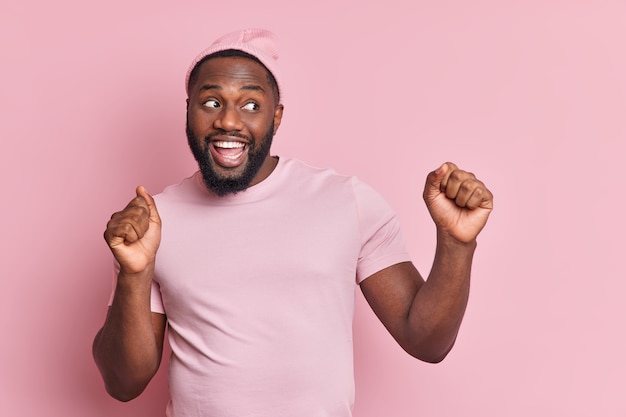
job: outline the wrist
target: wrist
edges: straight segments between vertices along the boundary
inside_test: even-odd
[[[114,252],[113,254],[116,261],[118,274],[123,274],[124,276],[135,277],[139,279],[143,276],[152,274],[155,267],[155,256],[145,255],[128,255],[124,254],[123,256]]]
[[[476,238],[469,241],[462,241],[456,238],[445,230],[437,227],[437,247],[443,247],[448,248],[451,250],[467,251],[473,253],[477,246],[477,242]]]
[[[143,270],[137,271],[130,271],[120,267],[117,277],[117,289],[119,290],[135,292],[136,291],[142,291],[149,290],[152,284],[152,280],[154,275],[154,264],[152,263],[146,266]]]

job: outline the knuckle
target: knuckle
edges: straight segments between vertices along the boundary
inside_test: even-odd
[[[476,183],[470,179],[471,180],[466,180],[461,183],[460,188],[462,190],[465,192],[469,192],[473,190],[476,190]]]
[[[148,211],[145,207],[141,206],[134,206],[125,210],[125,216],[131,219],[135,219],[138,220],[144,217],[148,216]]]
[[[473,179],[475,178],[474,174],[470,172],[459,169],[455,170],[453,173],[454,177],[460,180]]]
[[[144,218],[144,217],[141,213],[138,213],[134,214],[130,214],[128,217],[128,221],[133,223],[140,224],[143,222]]]
[[[112,225],[124,223],[129,222],[140,223],[144,221],[148,216],[148,211],[146,208],[138,206],[131,206],[133,207],[128,207],[122,211],[114,213],[108,223],[108,224]]]
[[[133,232],[134,228],[133,227],[130,223],[125,223],[121,225],[120,225],[117,232],[123,235],[128,235],[128,234]]]
[[[459,188],[464,191],[469,191],[473,188],[473,184],[469,181],[464,181],[460,184]]]
[[[456,181],[460,181],[464,178],[463,171],[457,169],[457,170],[452,171],[450,174],[450,179]]]
[[[109,234],[110,233],[119,225],[118,216],[113,215],[106,225],[106,229],[105,233]]]

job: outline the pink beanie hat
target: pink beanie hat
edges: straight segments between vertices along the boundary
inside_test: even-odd
[[[185,83],[187,94],[189,93],[189,78],[192,71],[199,62],[206,57],[217,52],[233,49],[242,51],[256,57],[270,72],[274,77],[281,92],[281,90],[277,68],[278,53],[276,36],[270,31],[263,29],[255,29],[253,28],[229,33],[219,38],[210,46],[195,58],[187,71]]]

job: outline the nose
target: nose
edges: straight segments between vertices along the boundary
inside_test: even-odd
[[[236,131],[241,130],[243,126],[240,115],[237,109],[232,106],[228,105],[223,107],[216,117],[213,124],[215,129],[226,131]]]

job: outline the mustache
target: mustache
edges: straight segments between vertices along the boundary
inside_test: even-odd
[[[204,139],[204,141],[208,143],[213,137],[222,135],[225,136],[237,137],[245,140],[249,143],[253,142],[252,138],[241,133],[236,131],[215,131],[217,132],[212,132],[206,135]]]

